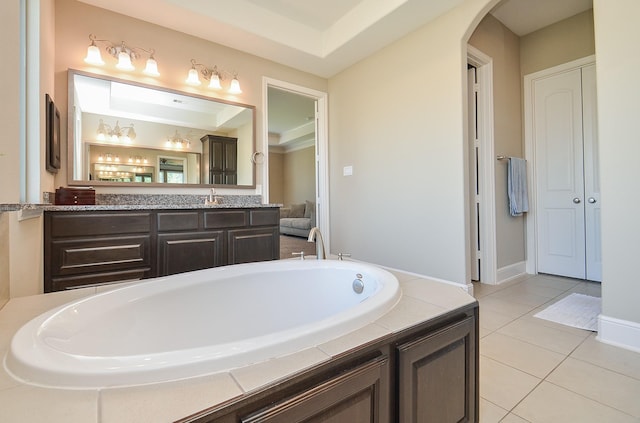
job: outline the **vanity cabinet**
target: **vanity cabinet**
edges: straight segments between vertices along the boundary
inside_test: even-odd
[[[188,417],[179,422],[218,423],[285,423],[308,422],[347,423],[375,422],[380,423],[448,423],[475,422],[479,421],[478,361],[478,304],[476,302],[429,321],[424,322],[349,351],[291,377],[279,379],[277,383]]]
[[[231,264],[279,259],[279,210],[275,208],[219,209],[79,211],[46,211],[44,222],[44,293],[87,286],[162,276]]]
[[[45,213],[44,224],[45,237],[44,250],[44,293],[116,281],[139,279],[155,275],[152,251],[155,246],[152,231],[153,214],[145,211],[116,212],[103,211],[91,213]]]

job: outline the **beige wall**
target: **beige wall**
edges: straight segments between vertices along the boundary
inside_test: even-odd
[[[0,90],[3,100],[0,104],[0,125],[3,129],[3,139],[0,143],[0,181],[16,181],[12,183],[4,183],[0,193],[0,203],[17,203],[20,199],[20,146],[18,141],[20,136],[20,102],[19,81],[21,73],[20,62],[20,2],[16,0],[0,1],[0,25],[3,43],[3,51],[2,66],[0,66]]]
[[[269,202],[271,203],[284,204],[284,179],[283,175],[284,169],[284,154],[280,152],[269,152],[268,156],[269,164]]]
[[[637,279],[638,269],[640,221],[634,211],[640,207],[640,198],[638,194],[640,145],[637,125],[640,114],[638,99],[640,95],[640,80],[637,76],[637,71],[640,67],[640,58],[637,54],[637,42],[640,38],[640,26],[637,19],[640,14],[640,3],[636,0],[594,0],[595,40],[597,54],[596,67],[597,72],[600,162],[602,214],[603,300],[603,315],[636,324],[634,347],[640,351],[640,308],[637,303],[640,298],[640,284]],[[599,337],[610,339],[615,336],[600,332]]]
[[[329,148],[330,173],[331,250],[351,253],[356,258],[464,284],[468,281],[467,259],[468,227],[465,216],[466,200],[465,124],[466,58],[465,45],[474,28],[484,15],[497,1],[469,0],[423,27],[331,78],[329,84],[330,143]],[[353,166],[353,176],[343,176],[342,169],[348,165]]]
[[[10,298],[39,294],[43,293],[43,217],[38,217],[20,220],[20,212],[10,212],[9,216],[10,236],[10,294]]]
[[[10,296],[10,246],[9,242],[10,238],[9,233],[9,213],[0,213],[0,309],[9,300]]]
[[[56,0],[56,38],[55,75],[56,91],[66,93],[67,87],[67,69],[71,68],[98,73],[104,73],[117,77],[208,96],[217,97],[257,106],[256,147],[259,152],[263,144],[262,76],[268,76],[321,91],[327,91],[327,80],[252,55],[162,27],[72,0]],[[125,40],[129,45],[154,48],[161,76],[157,78],[146,77],[141,72],[144,60],[136,63],[139,70],[133,73],[116,71],[114,59],[102,52],[107,65],[97,69],[84,63],[90,32],[98,38],[116,41]],[[210,66],[217,65],[227,69],[237,71],[244,92],[237,96],[207,90],[206,84],[195,89],[184,83],[192,58]],[[98,188],[96,192],[173,192],[176,188]],[[56,180],[56,186],[66,184],[66,147],[63,152],[65,159],[62,164],[63,168]],[[67,116],[66,96],[58,96],[57,101],[64,121]],[[216,189],[222,193],[254,193],[254,191]],[[260,172],[258,167],[257,183],[262,184]],[[206,194],[207,190],[203,188],[194,190]],[[179,192],[186,192],[183,187]]]
[[[286,153],[274,152],[269,152],[269,197],[271,203],[280,203],[286,206],[303,203],[307,200],[311,201],[315,201],[316,194],[315,189],[315,147],[309,147],[299,150],[291,151]]]
[[[595,50],[594,37],[594,22],[593,9],[584,12],[524,36],[520,39],[521,63],[521,74],[525,75],[594,54]]]
[[[303,203],[307,200],[311,201],[315,201],[316,194],[315,189],[315,147],[311,147],[298,150],[292,151],[285,154],[283,160],[284,199],[284,205],[298,204]]]
[[[31,52],[27,59],[27,69],[21,68],[20,49],[20,1],[4,1],[0,6],[3,39],[7,43],[0,73],[0,88],[3,92],[2,117],[2,126],[6,136],[0,145],[0,176],[5,183],[0,191],[0,203],[15,203],[26,200],[40,203],[43,191],[53,191],[53,176],[45,170],[45,92],[56,98],[53,81],[54,27],[53,0],[42,0],[38,2],[29,2],[27,6],[34,23],[27,32],[27,43]],[[43,251],[41,218],[19,220],[19,212],[3,213],[0,234],[3,247],[0,251],[0,263],[4,267],[0,272],[0,298],[7,294],[11,297],[41,293],[43,277],[42,270]],[[22,167],[20,156],[20,119],[21,115],[25,120],[27,165]],[[19,87],[20,75],[25,76],[29,88],[26,99],[21,104]],[[21,199],[20,180],[23,174],[28,174],[26,197]],[[30,111],[25,114],[21,106]]]
[[[476,29],[468,43],[492,58],[493,66],[494,147],[496,154],[517,157],[524,157],[522,135],[520,56],[519,38],[492,15],[487,15]],[[496,247],[498,269],[499,268],[525,261],[525,233],[524,216],[512,217],[509,213],[507,190],[507,162],[496,160],[492,163],[495,167]]]

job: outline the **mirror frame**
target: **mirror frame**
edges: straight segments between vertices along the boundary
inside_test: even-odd
[[[256,189],[256,164],[254,158],[256,154],[256,106],[231,101],[214,97],[210,97],[188,92],[181,91],[124,79],[72,69],[68,69],[67,124],[67,135],[66,139],[67,153],[67,185],[72,186],[86,186],[131,187],[178,188],[209,188]],[[81,180],[73,179],[73,170],[75,150],[75,126],[73,120],[75,103],[74,98],[75,87],[74,80],[74,75],[78,75],[146,88],[220,103],[250,109],[252,114],[252,156],[246,159],[251,161],[252,175],[252,185],[203,184],[174,184],[153,182],[149,183],[137,182],[115,182],[92,180]],[[201,160],[205,159],[201,155]]]

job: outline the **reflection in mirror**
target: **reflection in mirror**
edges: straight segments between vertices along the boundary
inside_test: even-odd
[[[177,184],[226,186],[255,188],[255,166],[251,159],[255,146],[255,107],[161,89],[120,80],[69,70],[69,103],[70,131],[68,139],[70,171],[69,185],[134,185]],[[228,154],[223,158],[237,171],[234,178],[212,178],[210,164],[222,160],[217,149],[211,149],[208,140],[216,137],[235,140],[236,154],[232,158]]]

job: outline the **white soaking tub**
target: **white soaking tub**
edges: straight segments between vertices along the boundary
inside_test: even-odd
[[[362,327],[383,315],[397,303],[401,294],[397,279],[390,273],[377,267],[352,261],[320,260],[293,261],[285,260],[221,267],[148,280],[81,299],[49,311],[27,323],[14,336],[5,360],[5,367],[16,378],[24,382],[38,385],[74,388],[94,388],[145,384],[185,378],[223,371],[295,352],[327,341]],[[365,285],[362,294],[353,289],[354,285]]]

